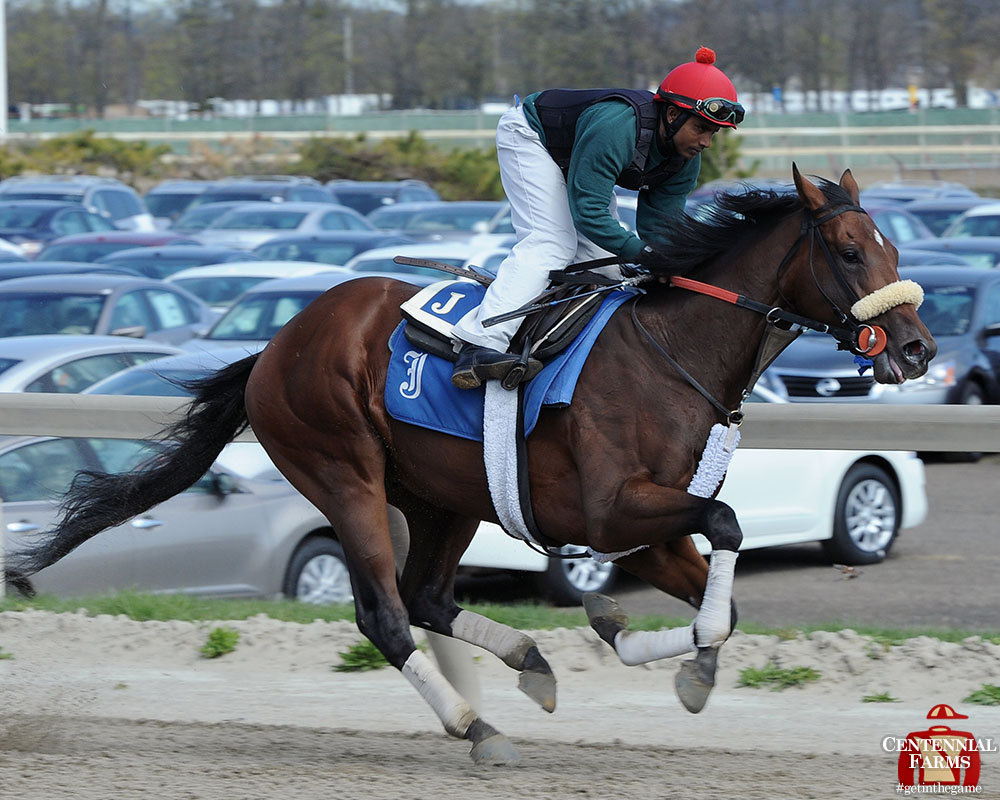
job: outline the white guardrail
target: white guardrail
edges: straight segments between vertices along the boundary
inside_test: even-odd
[[[747,404],[740,446],[752,448],[827,449],[859,449],[1000,452],[1000,406],[973,406],[831,403]],[[0,434],[51,435],[120,438],[150,438],[181,414],[187,402],[179,398],[65,394],[0,393]],[[254,434],[248,430],[237,441],[255,441]]]
[[[833,403],[799,404],[753,404],[746,405],[746,419],[741,429],[741,446],[751,448],[954,451],[1000,452],[1000,406],[892,405]],[[179,398],[65,394],[0,393],[0,434],[149,439],[182,414],[187,402]],[[236,441],[255,441],[248,429]],[[3,549],[0,537],[0,575],[3,568]],[[0,503],[0,532],[2,528],[2,507]],[[0,580],[0,598],[5,587]]]

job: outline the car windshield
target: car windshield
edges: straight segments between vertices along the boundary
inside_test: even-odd
[[[963,236],[1000,236],[1000,215],[985,215],[970,216],[955,222],[953,227],[948,232],[948,237]]]
[[[354,272],[389,272],[444,277],[443,272],[432,268],[396,263],[391,257],[368,259],[357,263],[350,270]],[[466,262],[465,258],[433,257],[434,261],[458,267],[463,266]]]
[[[44,261],[61,261],[92,262],[107,254],[121,250],[135,248],[137,244],[120,242],[95,242],[75,244],[71,243],[50,245],[44,249]]]
[[[93,333],[104,303],[104,297],[100,295],[41,293],[25,293],[0,294],[0,337],[39,334],[89,334]]]
[[[228,311],[213,327],[204,338],[214,340],[268,340],[275,335],[280,328],[323,292],[317,291],[292,293],[283,295],[273,294],[262,294],[246,298]]]
[[[170,217],[177,216],[189,206],[197,195],[189,193],[174,194],[162,193],[147,194],[144,199],[149,212],[155,217]]]
[[[423,232],[446,231],[471,231],[476,223],[489,222],[497,210],[493,209],[459,211],[450,209],[439,209],[419,213],[410,218],[403,226],[404,231]]]
[[[271,210],[237,211],[215,221],[210,227],[214,229],[223,229],[227,230],[240,229],[267,230],[293,230],[298,227],[306,216],[305,212],[299,212],[277,209]]]
[[[65,193],[40,191],[23,191],[19,192],[4,192],[2,196],[3,200],[50,200],[77,203],[82,203],[82,195],[77,193]]]
[[[91,393],[113,395],[182,397],[192,396],[190,391],[177,383],[191,381],[205,377],[207,371],[194,369],[184,370],[144,370],[128,370],[106,379],[92,389]]]
[[[173,230],[194,232],[202,230],[224,214],[231,210],[231,206],[216,207],[206,206],[188,210],[181,215],[171,227]]]
[[[276,198],[282,199],[271,187],[258,190],[222,190],[204,193],[193,201],[192,206],[199,206],[210,203],[239,201],[246,202],[272,201]]]
[[[964,335],[970,330],[974,296],[973,288],[966,285],[954,285],[931,287],[924,285],[925,297],[918,313],[921,320],[935,337]]]
[[[247,290],[269,278],[265,276],[256,277],[246,276],[228,276],[226,277],[199,277],[185,278],[173,281],[175,285],[179,286],[195,295],[208,304],[214,306],[228,306]]]
[[[215,263],[216,259],[201,256],[187,257],[180,255],[150,257],[132,256],[127,258],[117,259],[109,263],[116,267],[124,267],[132,270],[144,276],[156,279],[163,279],[186,268],[200,266],[210,263]]]
[[[391,203],[394,198],[395,190],[391,189],[367,191],[349,190],[337,188],[335,192],[337,201],[356,210],[363,215],[382,207],[387,202]]]
[[[34,227],[43,216],[50,210],[46,208],[31,208],[23,207],[10,207],[0,208],[0,229],[26,229]]]
[[[351,258],[369,247],[364,243],[340,242],[331,243],[319,242],[277,242],[275,243],[265,243],[254,250],[254,254],[265,260],[284,260],[316,262],[333,265],[343,265]]]

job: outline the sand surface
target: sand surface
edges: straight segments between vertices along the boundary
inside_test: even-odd
[[[466,743],[446,736],[428,706],[394,669],[345,674],[333,670],[343,652],[362,639],[352,623],[285,624],[262,617],[227,623],[137,622],[124,618],[29,612],[0,613],[0,674],[0,797],[24,800],[77,800],[241,798],[471,800],[506,798],[896,798],[896,753],[883,751],[882,740],[927,728],[926,713],[936,703],[948,703],[970,717],[951,726],[1000,743],[1000,709],[962,702],[984,684],[1000,685],[1000,646],[973,639],[954,645],[920,637],[889,648],[848,631],[787,640],[736,633],[721,651],[719,682],[703,713],[691,716],[677,701],[672,684],[680,659],[627,668],[588,628],[532,633],[559,678],[559,708],[550,716],[517,690],[517,676],[490,654],[474,650],[484,718],[509,736],[521,754],[521,766],[501,769],[473,765]],[[807,687],[772,691],[737,686],[741,670],[771,662],[786,667],[814,667],[821,677]],[[198,653],[210,630],[223,624],[241,632],[237,650],[215,660]],[[1000,797],[1000,753],[983,753],[980,797]],[[862,703],[863,696],[887,692],[897,703]]]

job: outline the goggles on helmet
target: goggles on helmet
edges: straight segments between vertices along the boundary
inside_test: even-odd
[[[702,100],[695,100],[692,107],[698,113],[717,123],[738,125],[743,122],[745,115],[745,108],[739,103],[723,98],[710,98]]]

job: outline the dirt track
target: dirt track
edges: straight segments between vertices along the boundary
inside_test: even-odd
[[[346,623],[285,624],[259,618],[236,624],[242,636],[237,651],[214,661],[197,654],[211,626],[36,613],[0,615],[0,648],[14,657],[0,663],[0,796],[29,800],[117,800],[121,798],[350,798],[435,800],[505,798],[795,798],[896,797],[896,755],[880,749],[882,738],[921,729],[931,705],[947,701],[970,715],[963,728],[1000,741],[1000,709],[962,704],[962,699],[985,682],[1000,684],[1000,646],[973,640],[953,646],[920,639],[887,650],[852,634],[821,634],[790,641],[738,634],[724,648],[718,686],[704,711],[694,717],[681,708],[672,691],[678,660],[637,668],[624,668],[590,630],[539,632],[538,642],[560,679],[557,713],[547,716],[516,689],[516,675],[488,654],[477,659],[475,668],[483,688],[485,718],[509,736],[522,755],[520,768],[479,768],[469,760],[467,743],[448,738],[416,692],[394,670],[340,674],[330,669],[360,636]],[[789,666],[814,666],[823,677],[808,687],[777,692],[736,687],[741,668],[770,661]],[[1000,797],[1000,754],[983,755],[982,797]],[[862,695],[887,690],[899,703],[862,704]]]

